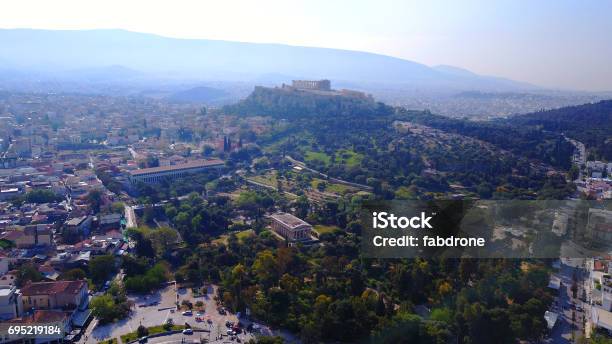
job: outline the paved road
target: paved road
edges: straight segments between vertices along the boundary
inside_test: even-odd
[[[584,274],[583,276],[582,269],[585,259],[571,258],[573,259],[562,259],[561,269],[558,275],[562,283],[556,303],[551,310],[559,314],[558,323],[552,332],[550,337],[545,341],[548,343],[560,344],[567,343],[571,343],[577,338],[584,334],[584,327],[583,318],[589,318],[583,311],[588,311],[585,304],[579,299],[582,295]],[[573,283],[574,274],[576,274],[578,290],[576,294],[577,298],[573,298],[571,287]],[[575,306],[584,310],[582,311],[577,310]]]
[[[147,343],[152,344],[160,344],[183,343],[200,343],[200,335],[199,333],[191,335],[186,335],[182,334],[175,334],[168,336],[164,336],[152,338],[148,339]]]
[[[583,286],[586,296],[586,302],[584,302],[585,314],[586,321],[585,324],[585,337],[590,338],[593,330],[592,315],[591,311],[592,305],[592,289],[591,280],[588,272],[593,271],[594,259],[585,259],[585,272],[586,276],[583,280]]]
[[[237,340],[232,340],[226,335],[219,337],[215,338],[215,334],[204,332],[196,332],[191,335],[179,334],[175,334],[168,336],[164,336],[152,338],[148,339],[147,344],[171,344],[194,343],[201,343],[201,339],[205,339],[210,343],[214,343],[218,344],[225,343],[237,343]],[[239,335],[241,343],[249,342],[247,336],[243,334]]]
[[[583,176],[583,171],[582,166],[586,164],[586,151],[585,146],[582,142],[566,137],[564,134],[563,136],[566,140],[573,144],[576,149],[572,157],[573,163],[577,165],[579,169],[579,175],[576,181],[582,180]]]
[[[128,205],[125,205],[125,212],[126,224],[126,228],[133,228],[137,227],[136,215],[135,215],[133,207]]]

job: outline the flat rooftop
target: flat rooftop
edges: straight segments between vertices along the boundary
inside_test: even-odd
[[[309,224],[303,220],[291,214],[287,213],[277,213],[270,216],[270,217],[286,225],[291,228],[293,228],[297,227],[301,225],[306,225],[310,226],[310,224]]]
[[[77,226],[81,223],[87,219],[87,216],[83,216],[81,217],[73,218],[67,221],[66,224],[66,225],[71,226]]]
[[[182,164],[166,166],[162,166],[150,168],[139,169],[130,172],[131,176],[135,176],[153,173],[167,172],[188,169],[217,166],[223,165],[225,161],[218,159],[212,159],[210,160],[195,160]]]
[[[11,295],[13,292],[14,291],[10,288],[0,288],[0,297],[5,297]]]
[[[592,311],[594,314],[593,318],[596,319],[596,326],[606,328],[604,329],[611,330],[612,328],[612,312],[607,311],[598,307],[594,307],[593,306]]]

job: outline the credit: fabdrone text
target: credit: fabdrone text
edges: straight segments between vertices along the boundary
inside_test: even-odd
[[[408,217],[399,217],[394,214],[390,214],[386,212],[373,212],[372,224],[374,229],[385,229],[389,228],[396,229],[404,229],[408,228],[417,229],[433,229],[429,222],[433,218],[430,216],[426,216],[425,212],[421,212],[420,216]]]

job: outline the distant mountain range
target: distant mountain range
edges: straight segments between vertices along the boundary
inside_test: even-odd
[[[25,29],[0,29],[0,60],[2,64],[0,78],[14,77],[16,73],[45,77],[92,80],[97,81],[124,79],[160,78],[194,80],[209,80],[271,83],[286,82],[293,78],[316,79],[324,78],[331,79],[334,85],[345,85],[376,84],[390,86],[394,85],[433,90],[462,90],[503,91],[534,90],[538,87],[525,83],[496,77],[482,76],[460,68],[449,66],[431,67],[404,59],[364,52],[322,48],[303,47],[275,44],[262,44],[196,39],[178,39],[121,30],[58,31]]]
[[[213,102],[228,96],[229,94],[223,90],[204,86],[200,86],[189,89],[177,92],[167,97],[168,100],[178,102],[206,103]]]

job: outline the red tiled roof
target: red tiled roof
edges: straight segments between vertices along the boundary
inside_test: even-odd
[[[75,249],[79,250],[84,248],[86,245],[90,245],[92,241],[89,239],[85,239],[85,240],[78,242],[73,245],[72,245]]]
[[[68,281],[46,282],[42,282],[30,283],[25,286],[21,289],[22,295],[26,296],[41,295],[49,295],[61,293],[76,294],[85,286],[86,286],[86,282],[82,280],[77,281]]]
[[[612,232],[612,224],[604,223],[599,223],[595,225],[595,229],[596,231],[605,232]]]
[[[57,271],[51,266],[45,265],[41,265],[40,267],[39,265],[38,271],[42,273],[52,273]]]
[[[25,234],[23,231],[19,230],[10,230],[12,231],[7,231],[2,238],[10,241],[16,240],[24,236]]]
[[[123,236],[121,232],[115,229],[114,229],[106,232],[105,235],[106,237],[117,238],[122,238]]]
[[[7,321],[7,323],[22,324],[36,324],[57,322],[61,322],[65,321],[68,317],[69,313],[61,311],[49,310],[35,310],[32,315],[20,318],[15,318]]]
[[[32,317],[34,323],[42,323],[59,322],[64,321],[68,317],[68,313],[63,311],[43,310],[36,310]]]
[[[604,271],[606,269],[605,264],[601,261],[595,261],[594,264],[594,270],[599,271]]]

